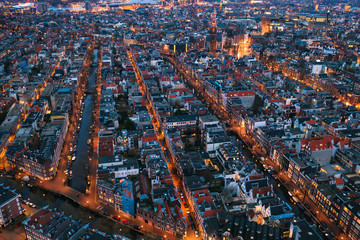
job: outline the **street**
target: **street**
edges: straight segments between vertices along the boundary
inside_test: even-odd
[[[31,208],[26,205],[22,204],[23,208],[27,209],[26,214],[28,216],[37,211],[39,208],[47,206],[52,209],[56,209],[57,211],[64,212],[66,216],[72,216],[76,220],[81,220],[82,224],[86,224],[89,223],[91,228],[97,229],[100,231],[106,232],[110,234],[120,234],[128,237],[132,239],[138,238],[139,239],[152,239],[152,238],[142,234],[125,225],[101,215],[95,210],[90,210],[85,207],[83,207],[68,198],[61,195],[52,193],[43,189],[36,187],[30,187],[24,182],[20,183],[19,180],[15,180],[4,177],[0,177],[0,183],[3,183],[16,191],[22,195],[23,199],[27,200],[35,204],[37,208]],[[25,240],[23,227],[20,227],[15,230],[15,234],[9,231],[3,231],[0,235],[0,239],[9,240]]]
[[[159,141],[159,145],[160,145],[167,164],[167,166],[170,171],[174,186],[175,186],[178,190],[180,186],[183,190],[185,186],[181,177],[178,176],[175,170],[175,166],[173,159],[168,159],[166,154],[164,152],[164,147],[168,148],[164,139],[164,133],[161,128],[161,122],[157,117],[154,110],[153,105],[150,100],[146,105],[148,111],[152,117],[156,121],[152,121],[154,128],[158,131],[155,131]],[[143,96],[147,99],[146,92],[146,88],[142,79],[136,63],[133,58],[131,53],[129,50],[128,54],[130,57],[131,62],[135,70],[136,77],[138,81],[140,90]],[[181,203],[182,212],[186,219],[187,225],[188,226],[187,231],[186,239],[195,239],[194,230],[190,226],[191,224],[189,220],[189,216],[186,212],[186,207],[185,209],[184,203]],[[192,218],[196,221],[193,211],[193,207],[191,201],[190,202],[185,192],[183,192],[186,202],[190,207]],[[198,226],[198,225],[195,221],[195,225]],[[179,191],[179,197],[181,194]],[[169,163],[173,163],[172,165]]]
[[[180,65],[171,57],[164,55],[165,59],[169,61],[176,69],[190,86],[203,98],[202,101],[211,109],[220,120],[225,119],[229,119],[228,113],[215,101],[216,97],[210,96],[208,92],[203,90],[203,86],[198,82],[201,82],[189,75],[188,71],[184,67]],[[255,141],[243,131],[244,128],[238,123],[233,120],[231,121],[227,121],[230,127],[245,144],[244,145],[247,149],[249,159],[259,159],[263,157],[267,160],[264,163],[266,167],[273,166],[275,170],[279,168],[266,156],[266,153],[261,149],[257,147]],[[293,203],[286,191],[291,192],[296,188],[295,195],[304,196],[301,190],[294,186],[290,179],[285,179],[286,182],[282,182],[277,180],[275,181],[272,176],[268,175],[268,174],[258,161],[259,168],[269,177],[270,181],[273,185],[275,190],[280,198],[288,202],[296,216],[305,217],[297,205]],[[331,222],[329,218],[325,216],[319,208],[307,197],[304,202],[301,203],[304,208],[305,202],[311,206],[310,212],[314,212],[313,216],[318,224],[323,220],[327,225],[329,230],[336,235],[339,235],[340,231],[333,222]],[[284,174],[279,171],[277,176],[278,180]],[[276,191],[279,184],[282,191]],[[302,201],[303,197],[298,199]]]

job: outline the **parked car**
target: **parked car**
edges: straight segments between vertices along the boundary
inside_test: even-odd
[[[137,230],[140,230],[141,229],[140,226],[134,225],[133,224],[133,228]]]
[[[121,220],[123,224],[129,224],[129,221],[125,219],[123,219]]]
[[[36,208],[36,205],[30,202],[29,205],[31,208]]]
[[[319,228],[322,233],[325,233],[326,231],[326,229],[321,225],[320,224]]]

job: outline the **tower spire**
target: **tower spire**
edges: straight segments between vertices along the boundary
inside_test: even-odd
[[[209,53],[215,55],[216,51],[216,40],[217,30],[216,15],[216,11],[215,8],[213,13],[211,13],[211,23],[210,36]]]

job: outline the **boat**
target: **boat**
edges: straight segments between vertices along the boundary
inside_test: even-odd
[[[297,207],[298,205],[299,209],[304,210],[304,208],[301,203],[297,202]]]

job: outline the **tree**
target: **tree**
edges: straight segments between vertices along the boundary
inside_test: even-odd
[[[177,109],[174,113],[175,116],[184,115],[186,114],[186,112],[180,109]]]
[[[255,93],[255,97],[253,105],[251,110],[255,113],[253,114],[257,114],[260,113],[262,106],[263,108],[264,103],[263,99],[259,96],[256,94]]]
[[[125,129],[130,130],[135,130],[136,128],[136,123],[129,119],[126,119],[124,126]]]
[[[11,61],[12,60],[8,59],[4,62],[4,70],[6,74],[9,74],[11,69]]]

